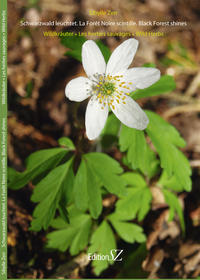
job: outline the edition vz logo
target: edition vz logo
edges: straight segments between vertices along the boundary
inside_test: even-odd
[[[88,255],[88,259],[90,260],[94,260],[105,261],[103,260],[112,261],[122,261],[122,256],[121,256],[123,252],[123,250],[121,249],[112,249],[111,251],[110,249],[110,254],[106,255],[100,254],[93,254],[89,253]]]

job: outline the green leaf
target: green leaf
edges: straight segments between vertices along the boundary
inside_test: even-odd
[[[174,176],[168,177],[167,173],[164,171],[163,171],[159,179],[158,184],[159,185],[163,187],[168,188],[176,192],[180,192],[184,191],[184,189],[182,185],[180,183],[178,179]],[[188,191],[190,191],[190,189],[185,189]]]
[[[10,183],[13,182],[17,181],[21,174],[22,173],[18,172],[14,169],[10,167],[7,168],[8,180],[8,184],[10,187]]]
[[[77,36],[73,36],[69,37],[68,36],[64,37],[61,37],[61,44],[62,44],[66,47],[72,50],[70,51],[68,51],[64,54],[70,56],[77,60],[81,62],[82,61],[81,52],[83,43],[86,41],[86,38],[82,36],[76,37]]]
[[[103,185],[107,190],[109,192],[117,195],[120,196],[126,193],[125,188],[126,183],[125,182],[119,174],[122,173],[123,169],[120,166],[118,162],[107,155],[102,153],[96,153],[98,152],[94,153],[85,154],[83,158],[90,167],[93,172],[98,178]]]
[[[74,186],[74,195],[75,203],[76,207],[84,212],[88,207],[88,202],[87,183],[87,171],[85,162],[82,160],[76,175],[75,177]]]
[[[63,146],[69,150],[74,151],[76,149],[71,139],[67,137],[63,137],[59,139],[58,142],[60,146]]]
[[[111,250],[116,249],[116,243],[114,235],[112,230],[108,223],[105,221],[103,221],[93,234],[91,240],[91,244],[89,248],[88,249],[88,254],[93,254],[95,253],[103,255],[107,255],[111,256]],[[93,260],[92,265],[94,268],[95,274],[98,275],[104,270],[108,267],[108,265],[113,263],[112,257],[109,260],[103,260],[99,261],[97,260]]]
[[[117,274],[116,278],[119,279],[147,279],[149,274],[142,269],[142,264],[145,259],[147,255],[146,243],[142,243],[137,249],[133,250],[131,247],[127,253],[126,251],[126,261],[122,263],[122,268],[118,271],[120,271],[119,274]],[[133,267],[133,263],[134,265],[134,270]]]
[[[58,207],[60,215],[65,222],[69,223],[68,210],[67,212],[66,206],[61,200]]]
[[[68,171],[66,175],[66,178],[62,187],[61,192],[61,202],[63,205],[67,205],[73,202],[74,197],[73,196],[73,190],[74,182],[75,178],[73,169],[73,165],[71,164],[69,167]]]
[[[27,184],[29,182],[44,172],[49,170],[55,167],[64,157],[67,153],[68,151],[62,148],[52,148],[54,149],[50,149],[38,151],[30,155],[27,160],[27,170],[21,173],[16,173],[15,177],[12,176],[12,178],[9,182],[8,187],[16,190],[21,188]]]
[[[41,228],[47,229],[53,218],[55,214],[56,208],[59,208],[59,203],[61,199],[62,189],[66,185],[66,180],[70,167],[72,163],[72,159],[67,162],[61,165],[52,170],[35,188],[33,194],[31,198],[32,201],[39,203],[35,208],[33,214],[34,219],[32,221],[30,230],[37,231],[41,230]]]
[[[74,190],[74,195],[76,207],[81,210],[84,211],[89,208],[91,215],[96,220],[101,213],[102,209],[102,202],[100,186],[101,186],[99,179],[96,176],[89,164],[83,160],[82,160],[80,165],[75,179]]]
[[[142,98],[164,94],[168,93],[172,91],[176,88],[176,85],[173,77],[168,75],[164,75],[162,76],[161,76],[160,80],[151,86],[145,89],[142,89],[138,90],[132,94],[133,99],[138,100],[136,99]]]
[[[111,53],[110,49],[100,40],[97,40],[96,43],[100,49],[104,57],[106,63],[107,63],[110,57]]]
[[[109,148],[115,143],[117,143],[118,138],[118,134],[120,127],[120,122],[116,117],[114,114],[110,114],[107,119],[106,124],[101,134],[102,139],[101,142],[103,147],[105,148]]]
[[[162,190],[165,198],[166,203],[169,205],[170,209],[169,217],[169,221],[173,220],[175,213],[177,213],[179,218],[181,227],[184,233],[185,231],[185,226],[183,212],[179,201],[175,194],[166,189],[164,189]]]
[[[196,68],[197,65],[192,56],[185,46],[183,45],[179,42],[174,42],[174,41],[171,43],[169,43],[168,48],[168,53],[164,55],[166,56],[162,58],[161,57],[161,62],[165,65],[169,66],[172,65],[177,65],[186,68]]]
[[[145,67],[149,67],[156,68],[156,64],[154,63],[146,63],[141,66]]]
[[[82,48],[83,43],[87,40],[84,36],[73,36],[69,37],[65,36],[67,37],[61,37],[61,44],[70,49],[72,50],[68,51],[64,54],[72,57],[81,62],[82,60],[81,54]],[[105,45],[104,45],[102,41],[98,40],[97,39],[96,43],[99,47],[104,57],[106,62],[107,62],[110,56],[110,52],[109,48]]]
[[[108,217],[116,231],[123,240],[129,243],[133,243],[135,242],[142,243],[146,241],[146,238],[141,227],[135,224],[122,220],[121,219],[117,212],[113,214],[112,214],[109,216]]]
[[[144,218],[151,208],[150,203],[151,205],[152,195],[145,181],[141,175],[136,173],[127,172],[122,175],[123,178],[127,183],[130,187],[127,188],[127,195],[118,200],[116,204],[116,212],[118,216],[122,220],[128,220],[133,219],[137,216],[139,221],[143,220]]]
[[[97,219],[101,213],[102,211],[102,201],[101,192],[100,188],[101,184],[99,180],[96,176],[93,170],[90,166],[91,165],[86,164],[87,168],[87,174],[88,200],[89,209],[92,217],[95,219]]]
[[[178,62],[173,59],[171,59],[165,56],[166,57],[161,58],[160,60],[161,64],[162,64],[167,67],[171,66],[172,65],[182,66],[182,64]]]
[[[181,137],[176,129],[171,125],[164,120],[158,115],[150,111],[146,111],[149,118],[150,122],[146,130],[154,145],[160,157],[161,162],[161,166],[167,173],[168,177],[175,176],[180,183],[181,186],[187,191],[191,190],[191,179],[190,177],[191,173],[191,169],[189,163],[187,159],[184,155],[177,147],[185,147],[185,141]]]
[[[90,216],[88,214],[84,214],[78,211],[72,214],[73,210],[71,206],[68,211],[69,213],[69,219],[70,223],[69,224],[65,223],[60,217],[51,222],[51,226],[58,229],[52,232],[47,235],[48,242],[47,244],[47,248],[50,248],[57,249],[63,252],[67,250],[69,248],[70,253],[71,255],[75,255],[79,253],[81,251],[87,246],[92,223],[91,220]]]
[[[156,158],[155,154],[149,147],[146,142],[145,136],[143,131],[141,131],[122,125],[122,127],[119,140],[120,149],[122,152],[127,151],[127,159],[133,169],[140,169],[144,174],[149,176],[150,178],[154,175],[157,168],[158,162]]]

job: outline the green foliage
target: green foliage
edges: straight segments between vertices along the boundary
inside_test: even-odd
[[[61,37],[61,44],[70,49],[72,50],[66,52],[65,55],[70,56],[77,60],[81,62],[82,60],[81,54],[82,46],[87,39],[83,36],[70,36],[72,37],[64,36],[66,37]],[[111,53],[109,49],[106,45],[103,44],[101,40],[97,40],[96,43],[100,49],[104,57],[106,62],[107,62],[109,58]]]
[[[56,230],[48,234],[47,235],[48,242],[47,243],[47,248],[51,248],[58,249],[63,252],[70,248],[69,250],[71,255],[75,255],[77,254],[87,246],[92,223],[90,216],[88,214],[84,214],[73,207],[70,207],[68,210],[70,223],[69,224],[59,217],[60,218],[57,218],[51,222],[51,226],[56,229]]]
[[[147,185],[143,177],[139,174],[131,172],[127,172],[122,175],[123,178],[129,186],[127,189],[127,194],[117,201],[116,206],[116,212],[118,216],[119,217],[124,220],[131,220],[136,218],[137,217],[139,221],[142,221],[151,208],[151,204],[152,196],[148,186]]]
[[[103,43],[101,40],[97,40],[96,42],[102,53],[106,62],[107,63],[111,54],[110,49],[104,44]]]
[[[166,75],[164,75],[160,78],[161,79],[151,86],[145,89],[136,90],[132,95],[133,99],[138,100],[136,99],[142,98],[164,94],[168,93],[175,89],[176,85],[174,80],[172,76]]]
[[[190,177],[191,173],[191,169],[189,163],[187,159],[184,155],[177,147],[185,147],[185,141],[181,137],[176,129],[171,125],[165,121],[158,115],[150,111],[146,111],[149,118],[150,122],[146,130],[154,145],[160,157],[161,162],[161,166],[166,172],[169,178],[172,176],[175,176],[183,190],[190,191],[191,189],[191,181]]]
[[[27,159],[27,168],[24,172],[20,173],[16,173],[10,171],[11,177],[9,178],[8,187],[15,190],[19,189],[23,187],[29,182],[31,181],[39,175],[43,173],[52,169],[59,164],[59,163],[66,155],[68,151],[66,149],[60,148],[53,148],[51,149],[50,149],[38,151],[30,155]],[[14,174],[15,173],[15,176],[13,176]]]
[[[160,60],[163,65],[168,67],[172,65],[177,67],[191,68],[198,68],[198,66],[196,62],[195,63],[194,58],[187,48],[178,41],[173,41],[168,44],[168,53]]]
[[[64,208],[63,203],[59,202],[64,200],[62,200],[63,189],[67,189],[69,181],[68,180],[70,167],[72,163],[72,159],[54,169],[42,180],[40,182],[35,188],[31,200],[34,202],[39,204],[34,208],[33,216],[34,218],[31,224],[31,230],[38,231],[43,228],[46,230],[54,217],[56,209],[62,206],[61,211],[62,215],[66,216],[66,220],[68,220],[67,216],[67,212],[62,208]]]
[[[110,148],[112,146],[117,143],[118,139],[118,135],[120,127],[120,122],[116,117],[114,114],[110,114],[107,119],[106,124],[101,134],[101,142],[102,146],[106,149]]]
[[[27,3],[26,8],[29,9],[34,7],[35,8],[39,9],[39,0],[28,0]]]
[[[132,246],[130,252],[127,252],[127,256],[126,261],[122,263],[122,268],[116,278],[121,279],[144,279],[148,278],[148,273],[142,270],[142,264],[147,254],[146,244],[144,242],[137,247],[133,249]],[[133,267],[133,263],[134,265],[134,270]]]
[[[74,151],[76,149],[74,145],[74,144],[70,138],[66,137],[63,137],[58,140],[59,145],[64,147],[68,149],[69,150]]]
[[[165,198],[166,203],[169,205],[170,210],[169,217],[169,221],[173,220],[175,213],[177,213],[180,221],[181,227],[184,233],[185,231],[185,227],[184,218],[181,206],[179,201],[176,195],[168,190],[167,189],[163,189],[163,193]]]
[[[102,209],[102,205],[101,190],[100,188],[101,184],[98,178],[88,163],[83,158],[80,165],[75,179],[74,190],[75,203],[78,209],[85,211],[89,208],[92,217],[95,219],[101,214]]]
[[[104,186],[108,192],[113,193],[120,196],[125,193],[125,181],[118,175],[123,171],[120,166],[118,162],[106,155],[101,153],[90,153],[84,155],[80,165],[75,179],[74,190],[75,203],[77,208],[83,211],[89,210],[93,218],[97,219],[101,213],[102,209],[102,201],[101,186]]]
[[[122,125],[122,127],[119,140],[120,150],[123,152],[127,151],[127,155],[126,158],[128,162],[133,170],[138,169],[144,174],[149,176],[150,178],[155,175],[159,161],[156,158],[155,153],[150,149],[149,145],[147,145],[144,133],[143,131],[135,130],[137,129],[132,129],[124,125]]]
[[[168,176],[166,171],[164,170],[161,175],[159,179],[158,184],[159,185],[166,188],[170,189],[177,192],[182,192],[183,190],[183,188],[180,181],[178,180],[176,176],[172,176],[170,177]]]
[[[111,228],[107,222],[103,221],[99,227],[95,230],[91,238],[91,244],[89,248],[88,249],[88,254],[92,254],[97,253],[102,255],[106,255],[110,256],[110,260],[100,260],[102,261],[95,260],[91,263],[94,268],[95,274],[98,275],[104,270],[108,267],[109,264],[113,264],[113,259],[112,259],[110,254],[111,250],[117,249],[116,248],[116,244],[115,237]]]
[[[66,47],[72,50],[66,52],[65,55],[70,56],[75,59],[81,62],[82,61],[81,52],[82,46],[83,44],[86,40],[86,38],[82,36],[78,37],[73,36],[71,37],[65,36],[67,37],[61,37],[61,44],[62,44]]]
[[[118,176],[120,174],[124,171],[123,170],[118,162],[107,155],[102,153],[88,153],[90,154],[85,154],[83,157],[86,162],[90,167],[91,169],[96,175],[100,181],[103,186],[105,187],[108,192],[115,194],[119,196],[123,195],[126,193],[125,188],[126,184],[122,177]]]
[[[144,234],[143,235],[143,230],[141,227],[126,220],[122,220],[119,212],[115,212],[117,213],[112,214],[109,216],[108,217],[116,231],[123,240],[129,243],[133,243],[136,242],[141,243],[146,241],[146,238]]]

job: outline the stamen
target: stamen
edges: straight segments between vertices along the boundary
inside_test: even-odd
[[[121,100],[121,103],[126,104],[125,99],[130,94],[125,92],[131,88],[127,85],[132,85],[132,83],[121,80],[122,77],[123,79],[123,75],[116,75],[116,76],[101,74],[96,73],[93,77],[96,81],[94,81],[92,88],[87,90],[88,94],[94,96],[95,99],[98,100],[99,104],[101,104],[101,109],[104,109],[108,104],[114,110],[115,110],[115,106],[113,104],[114,100],[119,105]]]

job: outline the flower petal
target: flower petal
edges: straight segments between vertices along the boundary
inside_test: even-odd
[[[75,101],[80,102],[84,100],[89,97],[89,91],[92,85],[92,82],[87,78],[83,77],[79,77],[72,80],[66,85],[65,92],[66,97],[70,99],[71,101]]]
[[[134,57],[138,47],[138,41],[135,39],[131,38],[125,41],[116,48],[112,54],[108,62],[106,70],[106,75],[108,74],[112,75],[124,70],[128,68],[130,65]]]
[[[159,70],[155,68],[145,67],[135,67],[137,68],[132,68],[127,70],[123,73],[123,77],[122,79],[127,83],[132,83],[131,89],[135,87],[135,88],[142,89],[146,88],[150,86],[156,82],[160,79],[160,72]]]
[[[98,100],[91,98],[89,101],[87,106],[85,119],[86,131],[87,137],[91,140],[93,140],[99,136],[106,122],[108,115],[108,107],[107,103],[103,110],[102,108],[102,104],[99,103]]]
[[[95,74],[105,74],[106,64],[103,56],[99,48],[95,42],[91,40],[88,40],[83,44],[82,49],[82,61],[83,67],[87,75],[87,76],[92,78]]]
[[[111,108],[113,112],[120,121],[124,124],[129,127],[138,129],[139,130],[144,130],[147,126],[149,122],[147,115],[145,113],[140,107],[131,97],[127,96],[126,95],[125,104],[120,100],[119,104],[118,104],[115,99],[113,103],[114,107],[111,107]]]

